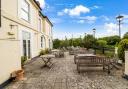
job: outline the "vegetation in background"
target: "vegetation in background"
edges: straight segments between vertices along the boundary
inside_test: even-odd
[[[124,60],[124,55],[125,45],[127,44],[128,36],[128,31],[127,34],[126,32],[121,40],[120,37],[116,35],[114,36],[104,37],[96,39],[93,37],[94,36],[89,34],[87,35],[82,38],[81,37],[79,38],[75,38],[67,39],[67,38],[64,40],[55,39],[53,42],[53,46],[55,49],[65,47],[65,48],[73,46],[76,47],[76,46],[83,47],[87,48],[88,49],[90,48],[95,49],[97,54],[101,54],[107,56],[114,56],[114,54],[115,46],[119,48],[118,50],[118,54],[120,58],[120,59]]]
[[[107,41],[107,45],[115,45],[115,44],[120,42],[120,37],[116,35],[114,36],[112,36],[99,38],[99,40],[103,40]]]
[[[95,44],[95,37],[94,39],[93,35],[89,35],[85,36],[83,40],[84,46],[85,48],[90,49],[88,48],[93,48]]]
[[[107,41],[103,40],[97,40],[97,42],[96,42],[98,47],[101,49],[103,54],[104,54],[105,48],[106,46],[107,48]]]
[[[124,63],[125,59],[124,60],[125,53],[124,52],[128,44],[128,39],[124,39],[121,41],[120,42],[118,45],[118,57],[122,60],[123,60]]]
[[[128,39],[128,32],[126,32],[123,37],[123,39]]]

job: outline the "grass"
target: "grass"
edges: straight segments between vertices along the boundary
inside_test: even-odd
[[[114,50],[106,50],[104,54],[103,55],[102,50],[96,50],[96,54],[99,55],[109,57],[113,57],[114,55]]]

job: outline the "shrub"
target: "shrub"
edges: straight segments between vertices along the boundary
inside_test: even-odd
[[[45,51],[46,54],[50,53],[50,49],[46,48]]]
[[[124,52],[128,44],[128,39],[123,39],[118,45],[118,55],[119,59],[123,60],[123,63],[125,61],[124,56],[125,56]]]
[[[41,50],[39,53],[39,56],[44,55],[46,54],[45,50]]]
[[[44,55],[50,53],[50,49],[46,48],[45,50],[42,50],[39,52],[39,56]]]
[[[21,65],[23,66],[25,61],[27,60],[27,56],[21,56]]]

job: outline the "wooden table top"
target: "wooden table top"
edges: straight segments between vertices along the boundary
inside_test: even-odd
[[[40,57],[47,58],[55,58],[55,55],[49,54],[45,54],[47,55],[43,55]]]

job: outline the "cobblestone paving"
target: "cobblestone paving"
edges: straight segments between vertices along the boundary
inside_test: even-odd
[[[128,89],[128,81],[122,78],[118,75],[115,75],[119,73],[117,72],[113,73],[110,75],[109,76],[106,72],[100,71],[95,71],[91,72],[91,71],[83,73],[77,73],[76,66],[74,63],[73,58],[73,56],[67,56],[64,58],[57,58],[54,60],[55,64],[53,65],[51,69],[47,68],[43,68],[43,70],[41,67],[43,64],[41,60],[39,59],[29,64],[25,65],[25,76],[26,80],[17,82],[13,82],[6,87],[5,89]]]

